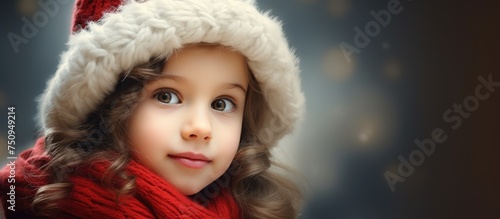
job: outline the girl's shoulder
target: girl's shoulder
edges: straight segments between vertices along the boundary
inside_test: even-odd
[[[8,160],[6,165],[0,170],[0,191],[8,191],[0,193],[0,198],[2,202],[2,206],[6,218],[40,218],[30,215],[31,201],[39,187],[47,184],[48,175],[44,173],[43,168],[50,160],[44,150],[44,139],[42,137],[36,141],[34,146],[20,153],[16,159]]]

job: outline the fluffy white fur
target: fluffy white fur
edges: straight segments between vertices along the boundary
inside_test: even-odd
[[[98,22],[90,23],[87,29],[74,34],[70,38],[67,51],[63,54],[57,71],[47,85],[46,89],[39,99],[39,121],[45,134],[55,127],[63,129],[80,125],[114,88],[118,81],[120,73],[129,70],[138,64],[143,63],[156,56],[167,57],[175,50],[186,44],[200,42],[217,43],[235,48],[247,57],[249,66],[261,86],[270,110],[263,115],[267,124],[259,132],[259,139],[268,145],[273,146],[286,134],[292,131],[303,110],[304,96],[300,87],[298,60],[288,45],[279,21],[269,15],[258,11],[253,1],[223,0],[149,0],[141,3],[133,1],[127,2],[115,12],[108,14]]]

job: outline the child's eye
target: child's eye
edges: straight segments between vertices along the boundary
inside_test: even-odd
[[[179,98],[178,97],[174,92],[170,91],[161,91],[155,95],[155,98],[159,101],[163,103],[170,104],[179,104],[180,102]]]
[[[216,110],[226,112],[233,111],[235,107],[235,106],[234,102],[228,99],[224,98],[222,99],[218,99],[213,102],[212,101],[211,107]]]

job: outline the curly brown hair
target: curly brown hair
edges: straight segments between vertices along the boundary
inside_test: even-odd
[[[83,125],[70,129],[59,129],[53,128],[47,131],[45,146],[47,153],[53,158],[44,168],[49,175],[49,184],[43,186],[38,189],[32,203],[34,211],[42,215],[50,215],[57,212],[58,202],[69,195],[73,186],[68,178],[77,166],[99,160],[108,160],[110,165],[105,175],[104,186],[115,191],[117,197],[124,194],[131,194],[135,186],[135,177],[127,173],[125,169],[132,157],[132,152],[129,146],[127,134],[127,125],[137,105],[145,84],[158,78],[165,63],[166,58],[155,58],[144,64],[137,66],[130,71],[122,73],[122,78],[112,93],[108,95],[98,109],[89,115],[87,120]],[[196,201],[202,203],[209,200],[203,194],[207,194],[207,189],[216,186],[229,187],[241,209],[243,218],[262,218],[271,219],[296,218],[298,214],[302,197],[300,190],[291,180],[271,170],[272,166],[287,170],[291,170],[272,160],[272,154],[269,146],[264,144],[258,139],[257,134],[263,122],[260,116],[262,111],[268,108],[260,89],[259,84],[250,71],[249,84],[249,88],[246,99],[240,144],[232,164],[225,174],[197,194],[190,196]],[[201,46],[215,48],[224,46],[213,44],[196,44],[190,46]],[[118,185],[111,183],[116,179],[120,179],[125,183]]]

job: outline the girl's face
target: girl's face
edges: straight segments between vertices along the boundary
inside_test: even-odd
[[[222,47],[208,47],[195,46],[186,48],[175,54],[168,60],[163,68],[162,78],[149,83],[144,88],[140,102],[131,118],[129,128],[129,138],[134,154],[139,160],[185,195],[195,194],[222,175],[227,170],[233,159],[238,148],[243,118],[245,100],[248,83],[246,62],[243,56]]]

